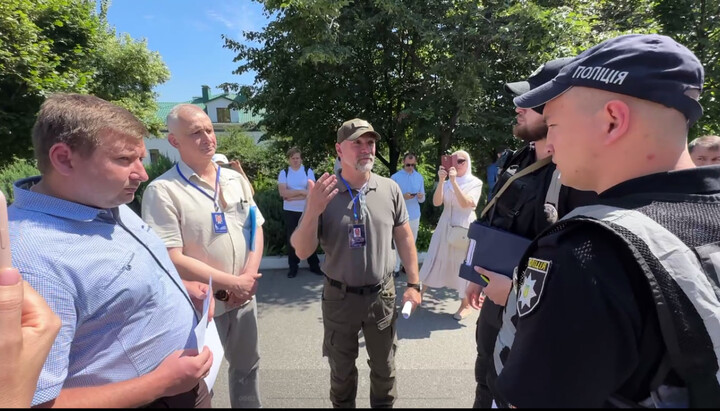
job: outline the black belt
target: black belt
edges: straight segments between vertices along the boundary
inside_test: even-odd
[[[325,277],[331,286],[341,289],[343,289],[348,292],[361,295],[366,294],[371,294],[380,291],[383,287],[384,281],[381,283],[373,285],[359,286],[349,286],[339,281],[332,279],[325,274]]]

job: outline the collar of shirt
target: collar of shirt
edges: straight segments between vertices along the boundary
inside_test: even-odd
[[[113,214],[112,210],[100,209],[73,202],[55,197],[31,191],[30,188],[41,180],[41,176],[36,176],[27,178],[17,181],[14,185],[14,201],[13,205],[18,208],[41,213],[67,219],[86,222],[94,220],[99,217],[110,220]]]
[[[377,178],[376,174],[371,172],[370,177],[367,183],[368,190],[375,190],[378,185]],[[344,192],[348,191],[347,186],[342,182],[341,177],[341,170],[338,170],[337,175],[338,182],[335,187],[338,188],[339,192]]]
[[[178,161],[178,166],[182,174],[187,178],[196,183],[201,183],[207,188],[214,191],[215,185],[215,181],[209,182],[204,180],[191,168],[185,163],[181,160]],[[227,178],[229,169],[226,169],[220,172],[220,183],[224,182]]]
[[[720,194],[720,166],[707,166],[694,168],[656,173],[632,179],[613,186],[599,195],[601,199],[610,199],[618,197],[631,197],[639,195],[671,193],[688,194],[702,194],[707,195]]]

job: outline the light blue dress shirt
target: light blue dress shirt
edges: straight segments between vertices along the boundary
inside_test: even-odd
[[[419,219],[421,215],[419,203],[425,202],[424,180],[423,176],[415,170],[410,174],[403,170],[400,170],[390,177],[400,186],[402,194],[409,193],[423,193],[423,200],[418,200],[417,196],[405,201],[410,220],[415,220]]]
[[[62,320],[62,326],[42,370],[32,404],[37,405],[57,398],[62,388],[94,386],[124,381],[144,375],[153,370],[173,351],[185,348],[197,348],[193,330],[197,322],[197,314],[162,241],[142,220],[125,205],[112,209],[99,209],[29,191],[30,187],[39,181],[40,176],[17,181],[14,188],[15,202],[9,209],[9,223],[13,262],[24,278],[47,302],[50,307]]]

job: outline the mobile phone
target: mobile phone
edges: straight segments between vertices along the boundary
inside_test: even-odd
[[[457,155],[455,154],[453,155],[443,155],[441,158],[441,164],[447,172],[452,167],[458,168],[457,167]]]
[[[3,192],[0,189],[0,269],[12,268],[12,263],[10,247],[8,215],[7,208],[6,199]]]
[[[226,163],[219,165],[224,168],[229,168],[233,167],[231,165],[231,163]]]

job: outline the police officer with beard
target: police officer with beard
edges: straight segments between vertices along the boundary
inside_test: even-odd
[[[500,165],[501,169],[500,175],[492,193],[494,203],[481,216],[478,221],[483,224],[531,239],[576,207],[594,203],[597,197],[595,193],[575,190],[559,184],[555,166],[551,161],[551,155],[546,148],[547,128],[541,115],[532,109],[516,108],[516,124],[513,128],[513,135],[528,143],[508,157],[505,163]],[[491,388],[492,383],[491,360],[497,335],[501,325],[503,308],[487,297],[483,303],[477,323],[476,339],[478,355],[476,360],[475,375],[477,384],[474,408],[490,408],[493,400]],[[506,83],[505,89],[517,97],[552,79],[572,58],[554,59],[541,66],[525,81]],[[466,292],[471,304],[476,308],[481,286],[470,282]],[[502,189],[514,175],[536,163],[537,169],[510,182],[507,188]],[[550,201],[546,201],[548,191],[559,188]]]

